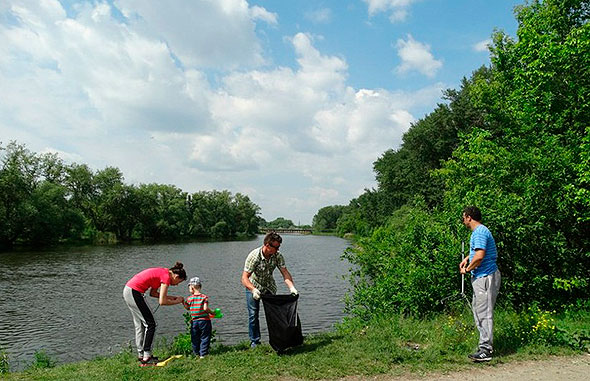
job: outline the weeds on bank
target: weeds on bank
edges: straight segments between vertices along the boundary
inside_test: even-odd
[[[191,379],[228,380],[321,379],[334,379],[350,375],[369,376],[385,373],[393,374],[420,373],[435,371],[448,371],[473,366],[466,356],[477,347],[478,336],[470,311],[465,307],[456,309],[447,314],[439,314],[421,319],[397,315],[382,315],[364,319],[347,319],[330,333],[307,336],[303,345],[279,356],[266,344],[250,350],[246,342],[231,346],[216,344],[212,347],[211,355],[201,360],[188,355],[162,368],[140,368],[131,347],[112,357],[42,369],[34,367],[19,373],[8,373],[8,379],[87,380],[122,379],[178,380],[179,376]],[[590,324],[590,309],[565,311],[558,313],[533,306],[522,312],[505,309],[497,310],[495,316],[495,357],[489,366],[496,363],[554,354],[575,354],[588,349],[587,328]],[[190,340],[185,332],[170,343],[161,340],[155,354],[162,358],[175,353],[190,353]]]
[[[10,370],[10,364],[9,362],[8,355],[3,348],[0,347],[0,374],[4,374],[9,372]]]

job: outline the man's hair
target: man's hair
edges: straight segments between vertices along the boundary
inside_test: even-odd
[[[277,242],[282,243],[282,237],[277,233],[273,231],[272,231],[268,233],[267,233],[264,239],[264,244],[268,244],[271,242]]]
[[[480,209],[475,206],[468,206],[463,209],[463,214],[470,217],[474,220],[480,222],[481,222],[482,218],[481,212]]]

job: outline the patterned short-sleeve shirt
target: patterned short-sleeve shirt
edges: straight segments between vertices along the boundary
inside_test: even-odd
[[[251,273],[250,280],[256,288],[260,290],[262,293],[269,292],[275,295],[277,290],[275,281],[273,277],[273,272],[275,268],[284,268],[286,267],[284,259],[281,253],[279,252],[271,256],[268,260],[263,257],[262,246],[251,251],[246,258],[244,270],[246,272]]]

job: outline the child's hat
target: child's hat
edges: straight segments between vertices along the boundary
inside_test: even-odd
[[[189,285],[199,286],[201,285],[201,281],[199,277],[192,277],[189,281]]]

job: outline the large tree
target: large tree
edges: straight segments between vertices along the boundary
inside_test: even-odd
[[[457,209],[464,203],[478,204],[485,212],[487,222],[496,233],[503,255],[501,267],[506,276],[506,291],[510,297],[519,300],[543,299],[553,304],[586,294],[590,279],[590,228],[588,202],[581,196],[587,187],[583,164],[588,162],[588,152],[580,143],[587,140],[587,129],[590,118],[590,27],[588,21],[590,10],[588,1],[569,1],[547,0],[516,8],[519,25],[516,41],[500,31],[495,35],[492,59],[494,77],[492,82],[479,86],[481,97],[476,100],[476,106],[486,108],[490,129],[476,129],[468,135],[443,172],[449,189],[447,196],[448,208]]]
[[[452,148],[452,159],[443,161],[441,169],[434,169],[433,135],[425,133],[439,126],[444,132],[449,118],[425,118],[432,126],[415,124],[406,135],[403,147],[394,155],[401,158],[379,170],[384,190],[388,188],[390,204],[403,203],[408,195],[417,194],[423,196],[412,200],[372,234],[349,251],[348,258],[356,265],[353,279],[355,286],[351,307],[360,313],[367,310],[397,310],[423,313],[432,310],[456,277],[456,259],[460,240],[468,240],[469,232],[461,226],[459,219],[463,206],[473,204],[482,208],[484,220],[495,236],[499,251],[499,266],[503,275],[501,303],[525,306],[532,302],[555,308],[586,300],[590,294],[590,104],[590,5],[587,0],[548,0],[531,2],[515,9],[519,25],[516,40],[500,31],[494,34],[491,66],[484,76],[474,76],[470,81],[468,102],[460,113],[472,116],[454,144],[446,144],[453,139],[443,139],[441,147]],[[433,168],[429,173],[444,182],[443,202],[430,204],[427,193],[409,179],[394,179],[399,175],[409,175],[412,162]]]
[[[320,209],[313,218],[312,226],[315,231],[332,231],[336,230],[337,226],[337,221],[342,215],[346,207],[341,205],[334,205],[332,206],[328,206]]]

